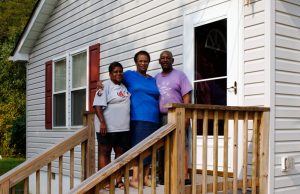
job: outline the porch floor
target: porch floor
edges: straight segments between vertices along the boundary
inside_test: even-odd
[[[157,184],[156,191],[157,194],[164,194],[164,185]],[[201,174],[197,174],[196,177],[196,184],[201,186],[202,176]],[[143,193],[146,194],[151,194],[151,187],[148,187],[144,186]],[[129,193],[132,194],[138,194],[138,189],[136,189],[132,187],[129,188]],[[207,183],[209,184],[213,183],[213,176],[208,175],[207,178]],[[115,194],[123,194],[124,192],[125,191],[117,188],[115,190]],[[106,189],[101,189],[99,194],[109,194],[109,191],[104,190]],[[223,177],[218,177],[218,182],[222,182],[223,181]],[[238,190],[238,193],[242,193],[241,190]],[[232,181],[232,178],[229,178],[229,181]],[[219,194],[224,193],[222,192],[218,192]],[[249,194],[252,192],[250,191],[248,191]],[[230,194],[231,192],[229,191],[228,193]],[[190,186],[185,186],[188,187],[192,187]]]

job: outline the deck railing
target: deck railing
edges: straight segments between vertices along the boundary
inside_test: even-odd
[[[58,172],[59,176],[58,190],[59,194],[63,193],[63,155],[69,152],[70,156],[69,166],[70,172],[69,176],[70,178],[70,189],[74,188],[74,149],[77,145],[81,145],[81,181],[82,181],[91,175],[95,173],[95,134],[93,125],[87,125],[87,123],[93,124],[93,114],[86,114],[84,118],[84,123],[85,127],[76,132],[72,135],[41,154],[30,160],[26,161],[10,171],[0,177],[0,193],[3,194],[15,193],[15,185],[24,180],[24,193],[27,194],[29,193],[29,176],[34,173],[36,174],[36,182],[35,182],[37,194],[41,193],[40,176],[41,169],[46,166],[47,170],[47,185],[42,185],[42,188],[47,188],[47,193],[51,194],[51,188],[52,162],[57,159],[58,159],[59,168]]]
[[[211,192],[215,193],[223,191],[226,194],[230,191],[235,194],[240,190],[245,193],[250,190],[252,194],[261,193],[268,193],[268,156],[269,128],[268,124],[269,118],[269,108],[261,107],[240,107],[228,106],[206,105],[195,105],[169,104],[169,121],[176,123],[177,145],[178,153],[184,153],[184,143],[185,139],[184,120],[189,117],[192,121],[192,171],[191,175],[192,179],[192,185],[184,188],[185,193],[206,193]],[[207,170],[208,158],[208,132],[209,130],[208,123],[210,119],[213,123],[213,161],[212,180],[208,182],[208,178],[212,174]],[[181,186],[183,181],[183,169],[179,167],[183,165],[182,156],[177,155],[177,163],[178,175],[174,184]],[[218,137],[218,128],[222,122],[224,131],[223,152],[223,159],[219,157],[219,148],[220,143]],[[196,141],[198,120],[202,120],[202,150],[197,150]],[[196,180],[196,159],[198,154],[202,154],[202,160],[201,179],[198,183]],[[228,172],[229,152],[233,152],[232,157],[233,168],[231,173]],[[228,136],[229,132],[233,132],[233,150],[229,150],[229,141]],[[221,175],[217,169],[220,164],[223,168]],[[238,141],[240,134],[242,134],[242,141]],[[184,193],[182,188],[176,193]],[[241,162],[242,169],[238,169]],[[228,177],[230,173],[233,177]],[[220,162],[220,158],[224,161]],[[250,166],[251,171],[248,171]]]
[[[230,191],[235,194],[240,190],[245,194],[249,189],[253,193],[267,193],[268,186],[267,182],[268,172],[268,127],[266,121],[268,121],[268,108],[258,107],[236,107],[228,106],[196,105],[169,104],[168,124],[162,127],[150,136],[141,142],[136,146],[102,169],[87,179],[75,188],[70,191],[70,193],[85,193],[91,191],[97,192],[106,184],[110,184],[110,193],[115,193],[114,180],[118,173],[124,173],[125,189],[123,193],[129,194],[129,169],[134,165],[138,165],[139,177],[138,193],[143,194],[143,159],[150,155],[152,158],[152,166],[151,171],[152,181],[152,185],[156,185],[156,161],[157,150],[163,147],[165,151],[164,162],[165,167],[164,170],[164,193],[167,194],[199,193],[218,192],[228,193]],[[192,171],[191,175],[192,181],[192,186],[184,186],[184,179],[185,129],[186,119],[192,119]],[[213,160],[212,181],[208,181],[208,177],[211,176],[207,169],[208,141],[208,124],[209,120],[213,120]],[[224,128],[224,144],[223,163],[219,163],[218,150],[218,127],[221,120]],[[202,121],[203,139],[203,146],[202,150],[197,150],[196,141],[196,136],[197,124],[200,119]],[[233,169],[231,173],[228,172],[229,142],[228,135],[229,131],[233,131],[233,148],[232,153]],[[196,163],[197,154],[202,154],[202,159],[201,180],[197,183],[196,178],[197,174]],[[243,136],[242,146],[238,142],[238,137],[241,132]],[[223,165],[223,172],[220,174],[218,170],[218,165]],[[156,186],[152,186],[151,193],[156,194]],[[238,169],[238,165],[240,160],[242,161],[242,169]],[[239,149],[243,149],[243,154],[239,156]],[[249,164],[252,169],[250,173],[248,170]],[[248,133],[252,134],[252,138],[249,137]],[[252,149],[248,148],[252,145]],[[232,177],[228,176],[232,173]],[[219,181],[221,176],[222,181]]]
[[[64,141],[32,160],[28,161],[0,177],[0,193],[7,194],[17,183],[25,179],[25,193],[28,193],[28,176],[35,172],[38,178],[42,166],[48,166],[48,193],[51,194],[51,163],[54,159],[59,158],[59,192],[62,193],[62,155],[70,150],[70,189],[70,193],[98,193],[106,184],[110,184],[110,194],[115,193],[115,179],[121,172],[124,176],[125,189],[122,193],[129,194],[129,171],[132,166],[138,166],[138,174],[139,180],[138,193],[143,194],[143,159],[150,155],[152,159],[151,176],[152,185],[151,194],[157,194],[156,179],[157,150],[164,149],[164,194],[203,193],[214,192],[212,193],[222,192],[226,194],[230,191],[235,194],[240,190],[243,194],[250,190],[252,194],[261,193],[267,193],[268,187],[268,130],[268,114],[269,108],[259,107],[241,107],[206,105],[197,105],[169,104],[168,123],[134,147],[94,174],[95,166],[95,138],[92,115],[87,119],[89,124]],[[184,167],[186,119],[192,119],[192,143],[191,147],[192,155],[190,159],[192,164],[191,174],[192,182],[191,186],[184,186]],[[82,154],[81,165],[82,171],[81,183],[74,188],[74,147],[81,144]],[[213,165],[212,170],[208,169],[208,137],[212,130],[213,146]],[[223,130],[223,157],[219,158],[219,127],[221,123]],[[199,127],[202,131],[202,150],[197,150],[196,140]],[[197,155],[201,155],[201,169],[196,169]],[[37,177],[36,182],[37,194],[40,190],[40,183]],[[227,168],[232,160],[232,169]],[[222,165],[222,173],[218,167]],[[242,141],[237,140],[243,135]],[[208,123],[213,123],[212,129]],[[232,133],[232,139],[227,138]],[[230,143],[233,145],[231,150],[229,147]]]

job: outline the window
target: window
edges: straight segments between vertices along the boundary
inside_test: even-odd
[[[66,58],[54,61],[54,71],[53,78],[54,82],[53,99],[53,123],[54,127],[79,126],[83,124],[83,113],[86,109],[87,77],[87,53],[85,49],[83,52],[73,54],[66,56]]]
[[[53,101],[53,125],[56,126],[65,126],[66,124],[66,110],[65,112],[66,104],[66,61],[67,60],[64,59],[57,61],[54,62],[54,82]]]
[[[72,56],[72,71],[71,102],[71,124],[72,126],[77,125],[82,125],[83,112],[86,110],[86,95],[87,89],[86,91],[87,83],[87,78],[86,74],[87,70],[87,54],[88,53],[84,52]]]
[[[92,105],[96,89],[96,84],[99,79],[100,51],[100,44],[96,44],[91,46],[87,49],[72,53],[55,60],[46,62],[45,71],[45,76],[46,80],[45,87],[45,129],[52,129],[52,125],[55,127],[61,127],[68,128],[72,126],[81,126],[83,123],[83,112],[87,110],[92,110]]]

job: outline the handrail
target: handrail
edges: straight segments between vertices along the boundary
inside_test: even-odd
[[[59,171],[59,182],[58,184],[59,194],[62,194],[63,188],[63,155],[70,151],[70,189],[74,187],[74,150],[76,146],[81,145],[81,179],[82,181],[91,175],[95,173],[95,133],[93,124],[93,120],[94,116],[92,112],[85,112],[84,114],[83,121],[84,127],[77,131],[73,134],[35,157],[21,164],[0,177],[0,193],[3,194],[15,193],[15,185],[24,180],[24,194],[29,194],[29,178],[35,171],[36,177],[36,193],[39,194],[41,189],[40,181],[40,172],[43,167],[47,167],[47,185],[42,187],[43,191],[47,190],[48,193],[51,193],[51,166],[52,161],[58,159]]]
[[[172,132],[175,128],[175,124],[168,123],[146,138],[134,147],[106,166],[88,178],[79,185],[73,189],[69,192],[70,194],[83,193],[87,192],[98,184],[106,179],[118,170],[122,168],[124,166],[129,163],[135,158],[155,144],[157,143],[167,135]]]
[[[93,193],[99,190],[106,184],[110,184],[112,190],[111,193],[114,193],[114,184],[116,176],[120,173],[124,173],[125,187],[125,193],[129,193],[129,170],[133,165],[138,165],[139,173],[139,178],[138,192],[143,194],[143,161],[148,155],[152,155],[152,160],[151,177],[152,185],[156,185],[156,152],[162,147],[164,147],[164,162],[165,166],[163,171],[164,175],[164,193],[168,194],[199,193],[216,192],[221,190],[225,193],[230,190],[235,194],[242,188],[244,193],[250,188],[254,194],[258,191],[261,193],[266,193],[268,188],[267,180],[268,166],[268,125],[270,108],[264,107],[207,105],[201,104],[168,104],[168,124],[162,127],[131,149],[109,164],[94,174],[95,166],[95,160],[94,156],[95,148],[95,133],[93,123],[93,114],[86,115],[85,120],[86,127],[82,128],[74,134],[38,156],[24,163],[0,177],[0,193],[8,194],[11,187],[13,190],[15,185],[22,180],[25,180],[24,189],[24,193],[28,194],[28,178],[32,173],[36,172],[36,177],[40,177],[40,169],[48,164],[48,193],[51,193],[51,162],[55,159],[59,158],[59,169],[60,173],[59,184],[59,193],[62,193],[62,156],[70,150],[70,193]],[[184,185],[184,162],[183,158],[185,151],[185,129],[186,119],[191,119],[192,123],[192,174],[191,172],[192,184],[190,187]],[[74,147],[81,143],[81,183],[77,187],[73,188],[74,183],[71,179],[74,179]],[[224,157],[223,164],[223,182],[218,182],[218,165],[219,161],[218,152],[218,145],[222,145],[218,141],[218,128],[219,124],[223,125],[224,130],[223,153]],[[199,154],[202,158],[201,186],[196,183],[196,159]],[[208,154],[213,155],[213,182],[208,182],[207,176],[208,176],[207,160]],[[202,149],[197,153],[196,137],[198,124],[203,133],[202,138]],[[213,152],[208,153],[208,130],[213,130]],[[233,177],[229,180],[228,172],[228,152],[233,149],[231,157]],[[248,146],[249,141],[253,144],[252,151],[252,160],[248,162],[248,155],[249,153]],[[36,190],[40,191],[40,178],[36,178]],[[228,147],[229,143],[228,134],[230,130],[233,135],[230,144],[231,148]],[[244,134],[239,148],[238,134]],[[242,181],[238,176],[238,170],[242,172]],[[248,172],[248,167],[249,162],[252,166],[252,170]],[[247,136],[250,130],[253,134],[252,138]],[[152,187],[152,193],[156,193],[155,187]],[[243,154],[239,155],[239,149],[242,149]],[[243,168],[238,167],[239,163],[243,164]],[[208,122],[213,125],[208,128]]]
[[[258,111],[265,112],[270,111],[270,108],[268,107],[247,106],[230,106],[218,105],[200,104],[189,104],[173,103],[169,103],[164,106],[167,108],[178,108],[193,109],[212,110],[218,110],[237,111],[248,111],[253,112]]]
[[[0,185],[9,180],[10,184],[10,188],[14,186],[19,182],[38,170],[71,149],[82,142],[86,141],[88,138],[88,127],[84,127],[71,136],[66,138],[61,142],[55,145],[47,150],[41,154],[27,161],[26,161],[10,171],[0,177]]]
[[[231,190],[236,194],[239,187],[245,191],[250,186],[255,194],[258,186],[261,192],[267,187],[265,176],[267,167],[266,163],[268,158],[267,153],[268,130],[264,130],[264,121],[267,117],[264,118],[263,113],[271,110],[267,107],[233,106],[229,106],[193,104],[186,105],[184,104],[168,104],[169,111],[168,118],[169,123],[158,130],[139,144],[87,179],[69,193],[85,193],[91,191],[97,191],[106,184],[113,185],[116,174],[125,170],[125,193],[129,193],[128,186],[128,172],[133,163],[138,164],[141,170],[143,158],[152,153],[153,169],[155,166],[155,154],[158,148],[157,147],[165,146],[165,163],[165,193],[194,193],[199,192],[203,193],[212,192],[216,192],[220,189],[224,191]],[[207,182],[207,146],[203,147],[202,154],[205,158],[203,162],[204,166],[202,185],[200,188],[195,182],[195,149],[196,143],[195,139],[196,133],[197,119],[203,120],[203,129],[207,133],[203,137],[203,144],[207,144],[207,140],[208,120],[214,120],[214,148],[213,155],[214,159],[213,170],[213,183]],[[252,165],[253,173],[250,180],[247,177],[247,171],[245,167],[243,170],[243,180],[238,180],[237,173],[238,157],[242,157],[244,166],[247,165],[247,156],[248,152],[247,147],[242,148],[245,152],[243,156],[238,156],[238,146],[237,142],[238,126],[238,121],[243,121],[244,126],[242,130],[247,134],[249,130],[247,124],[249,121],[254,122],[254,135],[253,144],[255,144],[253,148],[254,156],[252,160],[253,166]],[[224,182],[219,183],[217,178],[218,164],[218,141],[217,137],[218,135],[217,122],[223,120],[226,126],[224,138],[224,154],[228,155],[228,121],[234,122],[233,131],[234,131],[233,144],[233,180],[228,180],[228,157],[227,155],[224,164]],[[193,162],[192,173],[192,187],[185,187],[183,183],[183,162],[185,128],[185,122],[187,118],[191,118],[193,122],[192,130],[193,134],[193,139],[192,158]],[[248,145],[248,137],[244,137],[244,144]],[[138,192],[142,194],[142,186],[139,185]],[[155,187],[152,187],[152,192],[155,192]],[[153,173],[154,178],[156,173],[154,169]],[[139,184],[142,181],[140,176]]]

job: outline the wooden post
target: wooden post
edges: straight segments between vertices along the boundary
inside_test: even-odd
[[[10,190],[9,181],[8,179],[7,181],[6,181],[2,184],[0,184],[0,193],[3,194],[9,194],[10,191],[8,190]]]
[[[130,167],[128,163],[125,167],[124,180],[125,187],[124,192],[124,194],[129,194],[129,171]]]
[[[24,194],[28,194],[29,192],[29,177],[28,177],[24,179]]]
[[[256,112],[254,113],[253,128],[253,142],[252,140],[253,145],[253,149],[252,164],[252,193],[255,194],[257,193],[257,187],[256,183],[257,179],[257,168],[258,162],[257,164],[258,158],[258,144],[257,146],[258,140],[258,112]]]
[[[95,137],[94,118],[94,113],[90,112],[84,114],[84,126],[88,126],[88,138],[87,145],[86,150],[87,148],[86,157],[86,177],[84,178],[87,178],[95,173]]]
[[[74,186],[74,149],[73,147],[70,151],[70,188],[71,190]]]
[[[238,185],[237,183],[238,179],[237,175],[238,177],[238,116],[239,112],[237,111],[235,111],[234,114],[234,129],[233,140],[234,144],[233,151],[233,194],[237,194],[238,189]]]
[[[51,194],[51,184],[52,176],[51,178],[52,173],[51,166],[51,162],[49,162],[47,166],[48,171],[47,172],[47,194]]]
[[[223,156],[224,154],[223,167],[224,174],[223,183],[223,194],[227,194],[228,193],[227,189],[228,191],[228,128],[229,112],[227,111],[225,112],[224,123],[224,149]]]
[[[196,167],[197,149],[197,144],[196,140],[197,136],[197,110],[193,110],[192,125],[192,194],[196,194]]]
[[[184,158],[186,153],[185,152],[185,109],[183,108],[176,108],[175,110],[171,108],[169,111],[168,118],[168,122],[176,123],[176,128],[173,138],[172,136],[171,151],[171,170],[170,168],[171,176],[170,193],[175,194],[184,194],[185,190],[184,191],[185,186],[184,179]]]
[[[208,111],[206,110],[204,111],[203,124],[203,139],[202,156],[202,193],[206,194],[207,192],[207,151],[208,133]]]
[[[156,194],[156,187],[154,185],[156,185],[156,165],[157,157],[156,159],[157,149],[157,144],[155,144],[154,146],[153,144],[152,153],[152,161],[151,176],[151,183],[153,186],[152,185],[151,192],[152,194]]]
[[[243,147],[244,151],[243,152],[243,184],[242,193],[245,194],[247,193],[247,183],[248,171],[247,173],[248,167],[248,112],[245,112],[244,116],[243,131]]]
[[[36,194],[40,194],[40,170],[37,170],[36,173]]]
[[[218,187],[218,113],[216,110],[214,113],[214,125],[213,129],[214,131],[213,138],[214,138],[213,147],[214,151],[213,149],[213,193],[216,194],[217,194],[218,189],[217,185]]]
[[[59,185],[59,194],[62,194],[63,190],[63,156],[60,156],[59,159],[59,179],[58,183],[59,181],[58,187]]]
[[[165,149],[164,154],[164,185],[165,183],[164,188],[164,194],[169,194],[170,192],[170,162],[171,164],[170,159],[170,136],[169,134],[166,138],[165,142],[165,146],[164,149]]]
[[[86,177],[86,170],[87,172],[86,163],[86,149],[87,145],[85,144],[87,144],[85,140],[84,142],[81,143],[81,181],[84,181]]]
[[[85,171],[85,179],[89,177],[95,173],[95,134],[94,119],[94,115],[96,115],[92,112],[88,112],[84,114],[84,117],[83,122],[84,126],[88,126],[88,137],[87,142],[85,148],[85,152],[86,154],[84,158],[85,162],[85,167],[84,165]],[[95,193],[95,189],[97,189],[95,187],[88,192],[86,193],[90,194]]]
[[[261,121],[259,127],[259,148],[260,146],[259,155],[259,193],[268,193],[268,183],[269,159],[269,112],[265,112],[261,114]]]

